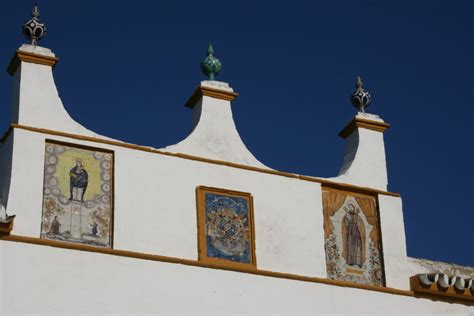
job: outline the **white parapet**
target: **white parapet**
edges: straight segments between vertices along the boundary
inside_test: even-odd
[[[337,177],[329,179],[334,181],[372,188],[387,191],[388,181],[383,133],[389,126],[381,118],[376,115],[365,113],[358,113],[339,135],[346,140],[346,144],[344,158],[342,167]]]
[[[405,271],[407,264],[407,253],[405,231],[403,216],[403,208],[402,199],[399,197],[390,196],[379,194],[378,196],[380,223],[380,228],[382,239],[384,258],[384,262],[386,282],[386,286],[406,290],[410,290],[409,277],[412,275],[407,275]]]
[[[8,71],[14,78],[12,104],[11,122],[17,124],[88,136],[105,138],[89,130],[72,119],[65,109],[58,93],[53,76],[52,69],[58,60],[50,49],[42,47],[23,44],[17,51],[9,67]]]
[[[177,144],[162,149],[169,152],[187,154],[212,159],[236,163],[255,167],[268,168],[256,159],[253,154],[249,151],[243,142],[238,132],[233,118],[231,106],[231,100],[237,95],[227,83],[215,81],[202,81],[196,91],[186,105],[193,109],[192,130],[188,137]]]

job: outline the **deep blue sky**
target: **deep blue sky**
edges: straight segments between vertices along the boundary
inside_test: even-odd
[[[243,140],[259,160],[274,169],[321,177],[335,177],[342,163],[344,143],[337,135],[356,112],[348,102],[356,74],[361,74],[374,99],[368,112],[378,114],[393,126],[385,134],[390,191],[402,193],[409,256],[474,265],[473,229],[474,225],[473,180],[472,120],[474,115],[474,46],[474,4],[470,1],[155,1],[74,1],[44,0],[40,2],[41,17],[48,27],[48,36],[39,44],[53,50],[61,60],[55,70],[56,83],[67,110],[78,121],[96,132],[132,143],[160,147],[176,143],[186,136],[190,129],[191,113],[183,104],[203,78],[198,65],[204,57],[208,43],[212,42],[224,69],[216,79],[228,82],[241,96],[233,102],[234,117]],[[0,25],[1,48],[0,59],[6,68],[16,48],[26,41],[21,35],[21,24],[29,17],[33,0],[2,2]],[[7,129],[12,80],[5,71],[0,77],[0,130]]]

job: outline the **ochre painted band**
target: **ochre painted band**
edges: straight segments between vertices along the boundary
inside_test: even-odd
[[[56,241],[31,237],[12,235],[0,235],[0,241],[18,242],[58,248],[83,251],[123,257],[184,265],[197,267],[223,270],[284,279],[343,287],[366,290],[396,295],[418,298],[444,301],[457,304],[472,305],[471,300],[458,299],[458,297],[450,296],[439,296],[435,295],[431,296],[410,290],[402,290],[393,288],[362,284],[316,277],[312,277],[286,273],[263,270],[251,267],[243,266],[229,266],[211,262],[205,262],[194,260],[173,257],[135,252],[131,251],[97,247],[79,244]]]
[[[155,261],[199,267],[247,273],[257,275],[286,279],[345,287],[368,290],[392,294],[414,297],[414,292],[410,291],[371,285],[359,284],[343,281],[334,280],[323,278],[304,276],[300,275],[262,270],[246,266],[240,267],[223,265],[211,262],[204,262],[200,261],[159,255],[142,253],[130,251],[97,247],[79,244],[56,241],[31,237],[12,235],[0,236],[0,241],[20,242],[30,244],[55,247],[56,248],[76,250],[125,257]]]
[[[59,58],[47,56],[19,50],[17,50],[12,58],[10,63],[6,71],[11,75],[15,74],[21,62],[26,62],[38,64],[45,65],[53,67],[56,65],[59,60]]]
[[[228,101],[231,101],[235,99],[238,95],[238,93],[212,88],[204,86],[199,86],[188,100],[185,105],[185,106],[192,109],[202,96],[207,96]]]
[[[340,137],[344,139],[351,135],[358,127],[376,131],[381,132],[385,132],[390,126],[390,124],[382,122],[380,122],[369,120],[358,118],[353,118],[344,128],[339,134]]]
[[[218,165],[222,165],[235,168],[292,178],[306,181],[320,183],[325,186],[343,190],[347,190],[364,194],[375,195],[379,194],[389,196],[400,197],[400,193],[389,192],[371,188],[342,183],[335,182],[320,178],[301,175],[269,169],[250,166],[229,162],[211,159],[179,153],[164,152],[154,148],[116,141],[74,134],[67,133],[46,129],[16,124],[11,124],[10,128],[1,139],[3,143],[11,133],[11,129],[20,129],[38,133],[70,138],[79,140],[111,145],[124,148],[136,150],[163,155],[177,157],[183,159],[198,161]]]

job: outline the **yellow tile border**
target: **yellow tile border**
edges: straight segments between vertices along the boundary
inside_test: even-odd
[[[300,175],[292,173],[257,167],[250,166],[229,162],[205,158],[186,154],[165,152],[154,148],[127,143],[123,142],[73,134],[52,130],[28,126],[11,123],[10,127],[0,139],[2,143],[6,140],[14,129],[20,129],[38,133],[52,135],[86,141],[104,144],[141,151],[180,158],[218,165],[223,165],[229,167],[269,174],[292,178],[299,180],[320,183],[327,187],[365,194],[375,195],[377,194],[397,197],[401,197],[399,193],[389,192],[371,188],[342,183],[335,182],[315,177]]]

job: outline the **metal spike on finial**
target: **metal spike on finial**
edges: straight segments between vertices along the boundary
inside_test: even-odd
[[[35,3],[32,10],[32,18],[27,21],[23,24],[23,33],[25,37],[31,41],[31,45],[36,46],[38,41],[42,39],[46,34],[46,29],[45,24],[41,22],[39,18],[40,14],[38,5],[39,4]]]
[[[212,44],[209,44],[207,52],[208,53],[206,58],[201,62],[201,69],[204,74],[209,77],[209,80],[213,81],[215,80],[215,76],[219,73],[222,68],[222,64],[221,63],[218,59],[213,56],[214,52],[214,50]]]
[[[357,75],[356,82],[356,89],[351,95],[351,99],[352,105],[358,109],[360,113],[365,113],[365,108],[368,107],[371,101],[371,96],[369,92],[363,88],[363,82],[361,77]]]
[[[32,12],[32,17],[34,17],[39,18],[40,12],[39,13],[39,8],[37,2],[35,2]]]
[[[209,44],[208,49],[208,55],[213,55],[214,54],[214,50],[212,44]]]

